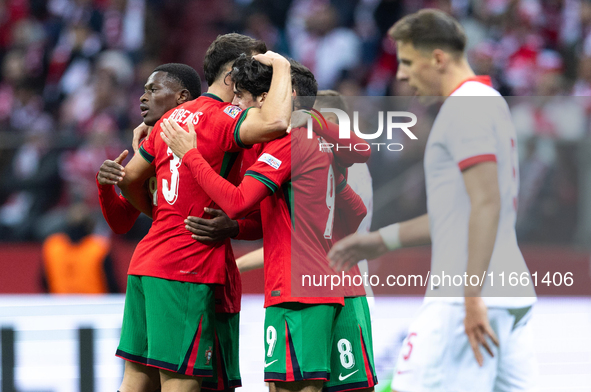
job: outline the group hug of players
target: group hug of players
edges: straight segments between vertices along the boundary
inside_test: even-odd
[[[116,355],[126,360],[120,391],[172,391],[227,390],[241,386],[238,345],[241,280],[229,239],[254,240],[263,238],[265,287],[264,374],[271,391],[372,391],[376,382],[370,317],[364,287],[343,287],[336,291],[326,287],[300,287],[300,275],[332,275],[327,255],[338,263],[351,262],[348,274],[360,274],[355,261],[401,246],[409,226],[395,225],[379,233],[379,247],[369,243],[371,235],[356,244],[354,233],[367,212],[362,200],[347,184],[347,166],[368,161],[369,151],[326,149],[327,143],[338,143],[338,125],[314,120],[310,136],[305,117],[292,116],[292,111],[313,109],[318,90],[314,75],[305,66],[267,50],[264,42],[235,33],[219,36],[208,49],[203,63],[208,90],[202,95],[199,74],[189,66],[169,63],[156,68],[146,83],[140,107],[145,122],[134,130],[134,155],[125,167],[121,165],[128,152],[102,165],[96,178],[103,216],[115,233],[126,233],[142,211],[154,220],[148,233],[139,243],[130,261],[121,338]],[[431,11],[411,15],[405,22],[434,18],[438,29],[458,30],[457,22],[442,13]],[[423,380],[408,390],[452,390],[440,384],[441,389],[422,387],[431,382],[420,369],[434,368],[428,361],[416,368],[410,378]],[[497,344],[495,333],[478,324],[484,329],[476,341],[494,355],[486,340],[487,335]],[[412,52],[400,50],[401,64],[408,68]],[[481,161],[455,169],[459,174]],[[410,228],[420,226],[428,221],[420,217]],[[412,352],[412,332],[405,342]],[[416,357],[430,359],[429,355],[417,352]],[[365,142],[353,134],[357,145]],[[123,195],[118,195],[113,185],[118,185]],[[363,246],[373,248],[363,254]],[[444,51],[455,52],[443,44]]]
[[[266,50],[263,42],[237,34],[218,36],[207,52],[204,65],[209,91],[200,96],[199,76],[188,66],[170,63],[156,68],[148,80],[141,100],[145,125],[154,127],[125,168],[120,167],[125,152],[115,161],[106,161],[97,177],[101,205],[107,222],[117,234],[128,231],[141,211],[154,218],[151,229],[137,247],[130,263],[122,333],[117,355],[127,360],[121,390],[195,390],[199,387],[218,390],[241,386],[238,362],[238,336],[241,284],[229,239],[263,239],[265,252],[265,380],[282,389],[282,383],[300,382],[301,389],[308,386],[338,390],[370,388],[376,383],[373,360],[370,320],[363,287],[347,293],[293,293],[291,289],[292,262],[307,273],[331,273],[326,256],[334,241],[355,231],[366,213],[364,204],[346,183],[346,165],[367,160],[369,153],[323,151],[319,146],[327,140],[338,140],[338,126],[316,126],[321,134],[308,138],[306,126],[289,129],[293,102],[297,109],[312,109],[318,86],[312,73],[303,65]],[[204,218],[210,216],[204,209],[220,207],[235,223],[236,230],[228,230],[215,241],[197,241],[191,236],[200,234],[198,225],[189,232],[188,217]],[[251,97],[249,108],[232,105],[235,95]],[[150,177],[156,176],[156,193],[148,194]],[[115,194],[114,183],[119,186],[124,196]]]

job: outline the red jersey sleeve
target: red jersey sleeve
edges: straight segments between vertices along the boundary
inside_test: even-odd
[[[350,132],[351,137],[344,146],[348,148],[338,148],[339,145],[343,146],[343,141],[348,139],[339,139],[339,125],[326,121],[327,127],[323,127],[314,121],[313,124],[313,128],[314,132],[326,139],[328,143],[334,144],[333,150],[338,163],[344,166],[348,167],[356,163],[365,163],[369,158],[371,154],[371,146],[363,139],[357,136],[355,132]]]
[[[117,234],[126,234],[132,227],[140,214],[140,211],[138,210],[122,196],[117,194],[113,185],[103,185],[99,184],[97,179],[96,181],[99,193],[99,200],[103,216],[111,229]]]
[[[260,239],[263,237],[261,216],[259,208],[255,208],[242,219],[237,220],[239,227],[239,234],[233,239],[252,241]]]
[[[161,130],[161,119],[155,125],[150,133],[141,143],[138,152],[148,163],[152,164],[154,160],[155,156],[154,141],[154,137],[161,132],[160,131],[156,132],[156,130]]]
[[[335,203],[337,211],[341,218],[340,222],[345,226],[339,231],[345,235],[345,236],[356,232],[361,222],[367,214],[367,210],[360,196],[355,193],[351,187],[347,183],[343,176],[341,181],[337,186],[337,193]]]
[[[290,179],[292,174],[292,154],[297,152],[297,148],[291,144],[296,142],[297,138],[292,138],[290,133],[280,138],[266,143],[261,154],[255,163],[246,170],[245,177],[251,177],[256,179],[268,187],[272,194],[280,188],[282,184]],[[298,158],[293,156],[293,161],[299,162]]]
[[[245,119],[250,108],[243,111],[237,106],[229,104],[222,108],[221,112],[216,117],[216,124],[217,132],[220,136],[219,141],[222,151],[233,152],[252,147],[243,144],[240,138],[240,128]]]
[[[210,196],[212,200],[222,208],[231,219],[236,219],[245,215],[256,205],[269,194],[267,187],[260,182],[251,177],[245,177],[238,187],[225,179],[215,172],[199,152],[198,149],[191,149],[183,158],[182,163],[188,167],[194,179],[205,192]]]

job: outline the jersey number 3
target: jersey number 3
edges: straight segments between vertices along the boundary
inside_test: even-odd
[[[173,153],[169,146],[167,149],[167,154],[173,156],[173,158],[170,162],[170,173],[171,171],[170,185],[167,179],[162,179],[162,192],[165,199],[168,203],[172,205],[176,202],[178,196],[179,178],[179,168],[182,162],[180,158],[173,154]]]

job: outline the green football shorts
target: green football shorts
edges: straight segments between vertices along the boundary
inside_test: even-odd
[[[214,373],[215,319],[214,285],[181,282],[145,276],[129,275],[128,280],[120,342],[116,355],[126,360],[190,376],[212,377]]]
[[[307,380],[325,380],[324,391],[329,392],[346,391],[372,387],[377,384],[374,362],[370,315],[366,297],[345,298],[345,306],[327,304],[315,305],[295,303],[285,303],[267,308],[265,318],[265,382],[280,381],[285,382]]]
[[[239,313],[215,313],[215,333],[216,343],[213,355],[214,368],[213,369],[213,377],[204,379],[202,385],[202,389],[222,391],[231,388],[236,388],[241,386],[241,379],[239,365],[239,329],[240,317]]]
[[[265,381],[284,381],[319,380],[328,381],[330,374],[331,338],[336,322],[336,318],[341,309],[341,305],[329,304],[319,304],[284,303],[267,307],[265,315],[265,358],[264,367]]]
[[[330,379],[324,386],[324,392],[339,392],[372,387],[377,384],[377,377],[375,373],[371,324],[371,319],[366,296],[345,298],[345,305],[337,318],[337,322],[333,335],[331,362],[331,372]]]

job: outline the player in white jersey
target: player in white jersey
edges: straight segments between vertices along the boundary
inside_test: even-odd
[[[400,19],[389,31],[389,36],[396,42],[399,65],[397,78],[414,88],[419,96],[447,96],[436,118],[427,143],[424,160],[427,194],[427,214],[405,222],[397,223],[366,235],[353,234],[336,244],[328,255],[336,269],[345,269],[362,258],[373,259],[399,247],[432,244],[431,276],[425,301],[403,344],[391,388],[399,392],[446,391],[525,391],[531,389],[534,376],[533,350],[529,321],[535,294],[530,282],[523,280],[513,287],[507,283],[507,276],[525,276],[529,272],[516,242],[515,225],[519,174],[514,130],[506,101],[491,87],[489,78],[475,76],[464,55],[466,38],[462,28],[452,17],[440,11],[423,10]],[[460,275],[464,280],[457,287],[450,279]],[[503,272],[505,280],[503,288],[499,277]],[[483,356],[481,347],[489,354]]]

